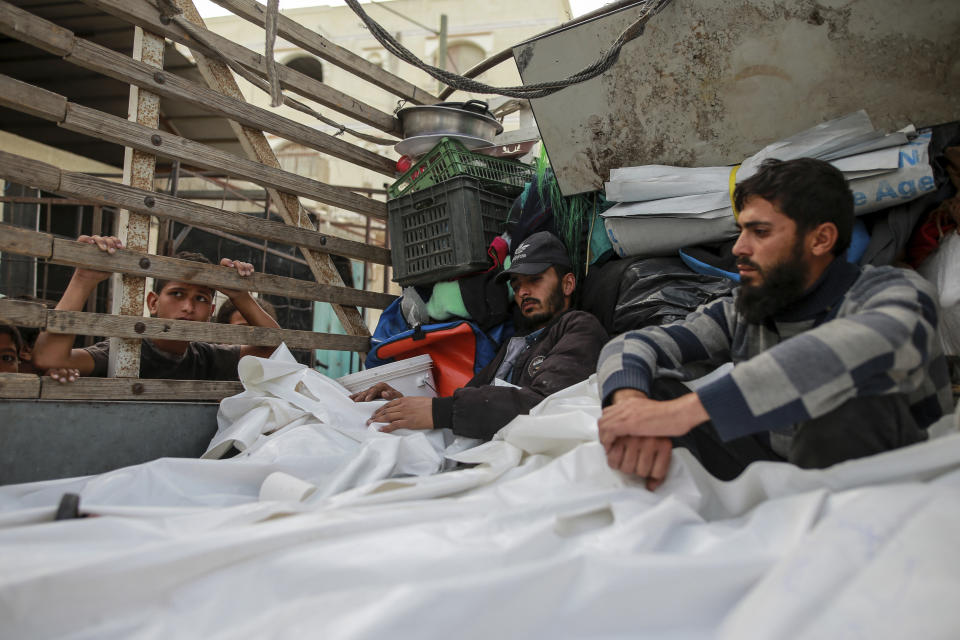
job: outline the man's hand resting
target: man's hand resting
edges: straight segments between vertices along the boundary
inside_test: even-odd
[[[665,437],[649,437],[626,436],[616,439],[610,446],[606,448],[608,465],[614,469],[646,479],[646,488],[652,491],[661,485],[667,474],[672,453],[672,441]]]
[[[54,368],[46,371],[45,375],[46,375],[61,384],[67,384],[75,382],[80,376],[79,370],[74,368]]]
[[[427,397],[409,396],[396,399],[389,402],[378,409],[366,423],[370,424],[376,422],[388,423],[379,430],[386,433],[401,429],[433,429],[432,398]]]
[[[352,394],[349,398],[356,402],[366,402],[378,400],[393,400],[403,397],[403,394],[398,391],[385,382],[380,382],[365,390]]]
[[[669,467],[672,448],[671,437],[683,435],[709,418],[697,395],[693,393],[668,401],[651,400],[642,392],[632,389],[620,389],[614,393],[612,404],[604,409],[598,422],[599,438],[607,453],[608,465],[612,468],[645,478],[647,488],[652,491],[663,482]]]
[[[116,253],[116,251],[123,248],[123,242],[114,236],[82,235],[77,238],[78,242],[95,245],[102,251],[111,255]],[[81,268],[77,268],[72,278],[80,282],[86,282],[91,287],[109,278],[113,274],[106,272]]]
[[[695,393],[688,394],[672,400],[663,401],[651,400],[639,391],[622,389],[615,392],[613,404],[604,409],[598,423],[600,440],[608,450],[618,437],[625,436],[671,437],[684,435],[697,425],[708,420],[709,416]],[[625,394],[626,391],[634,391],[630,394]]]
[[[255,270],[251,263],[225,258],[221,258],[219,265],[231,268],[236,270],[239,276],[243,277],[247,277],[253,274]],[[242,290],[227,289],[222,287],[217,289],[230,299],[233,300],[239,296],[245,295],[249,295],[249,292]]]

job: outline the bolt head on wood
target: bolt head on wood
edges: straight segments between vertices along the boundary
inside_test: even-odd
[[[144,257],[139,260],[139,266],[144,269],[148,269],[151,265],[149,258]]]
[[[131,392],[135,395],[140,395],[144,393],[145,389],[143,383],[134,383],[131,388]]]
[[[145,324],[142,322],[137,322],[134,326],[134,331],[139,334],[141,334],[145,332],[146,328]]]
[[[156,72],[153,76],[154,81],[159,84],[163,84],[165,83],[165,79],[164,75],[160,72]]]
[[[155,134],[151,136],[151,143],[156,146],[160,146],[162,142],[162,138],[159,134]]]
[[[151,196],[146,196],[144,199],[144,204],[149,208],[153,208],[155,205],[155,198]]]

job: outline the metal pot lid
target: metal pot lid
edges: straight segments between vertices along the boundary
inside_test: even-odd
[[[469,150],[490,146],[490,141],[481,138],[459,134],[442,133],[416,136],[405,139],[397,143],[394,148],[399,154],[408,156],[414,159],[418,159],[423,155],[431,150],[444,138],[449,138],[458,140]]]
[[[493,117],[492,113],[489,109],[489,105],[487,102],[479,100],[470,100],[465,102],[443,102],[431,106],[439,106],[459,109]]]
[[[438,111],[441,113],[455,113],[462,116],[470,118],[485,120],[496,127],[496,134],[503,133],[503,128],[499,121],[495,118],[489,110],[484,102],[478,101],[470,101],[467,103],[441,103],[434,105],[421,105],[403,108],[396,112],[397,117],[403,122],[405,115],[412,113]],[[484,111],[482,112],[463,107],[472,103],[478,103],[483,105]],[[452,105],[465,105],[463,106],[450,106]]]
[[[443,102],[432,105],[418,105],[401,109],[397,113],[398,116],[403,113],[414,109],[443,108],[455,109],[483,116],[493,117],[492,113],[489,109],[489,103],[479,100],[470,100],[465,102]]]

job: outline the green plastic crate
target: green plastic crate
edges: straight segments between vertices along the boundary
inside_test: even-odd
[[[490,267],[487,247],[502,231],[511,206],[515,198],[490,191],[476,178],[461,176],[387,202],[391,244],[393,280],[403,286],[429,284],[453,278]]]
[[[394,199],[408,193],[420,190],[462,175],[472,177],[482,181],[487,189],[509,196],[519,195],[525,184],[534,178],[534,170],[532,166],[519,162],[471,152],[455,139],[443,138],[438,144],[388,188],[389,199]]]

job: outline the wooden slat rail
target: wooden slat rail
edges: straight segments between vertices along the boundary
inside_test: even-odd
[[[165,132],[159,132],[115,116],[68,102],[66,117],[60,125],[68,130],[139,149],[208,169],[227,169],[230,174],[264,186],[269,186],[355,212],[373,216],[382,219],[386,218],[386,207],[384,203],[339,189],[318,181],[236,156],[230,153]]]
[[[230,174],[261,185],[304,196],[330,205],[382,219],[386,218],[386,204],[309,178],[289,173],[167,132],[163,132],[90,108],[67,102],[64,117],[58,121],[56,117],[60,96],[0,73],[0,105],[55,121],[65,129],[208,169],[227,170]]]
[[[20,327],[39,328],[44,328],[46,324],[46,309],[42,304],[6,299],[0,299],[0,324],[7,324]]]
[[[153,33],[158,33],[191,47],[194,51],[199,69],[209,87],[238,100],[243,100],[232,74],[216,57],[208,57],[209,51],[186,35],[168,19],[161,19],[157,7],[141,0],[90,0],[89,4],[134,23]],[[285,223],[293,227],[315,228],[294,194],[300,194],[342,208],[385,218],[386,204],[361,198],[346,203],[356,195],[340,191],[337,197],[316,197],[286,182],[254,179],[234,170],[233,174],[264,185]],[[11,83],[7,87],[0,83],[0,103],[61,123],[67,120],[68,107],[64,97],[28,85]],[[280,175],[292,178],[281,171],[276,157],[262,132],[231,120],[230,124],[239,138],[247,156],[255,161],[254,166],[272,168]],[[325,284],[344,285],[330,258],[329,250],[298,245],[317,281]],[[356,306],[333,304],[334,310],[349,335],[369,337],[369,332]],[[247,59],[239,62],[265,76],[263,57],[212,34],[211,42],[226,49]],[[281,76],[307,97],[317,97],[317,90],[326,91],[327,87],[289,69],[281,68]],[[229,154],[206,158],[211,162],[172,153],[169,145],[157,155],[182,159],[189,163],[218,168],[235,165],[236,159]],[[199,28],[206,28],[190,0],[172,0],[183,12],[184,17]],[[66,185],[68,175],[55,176],[45,175],[20,181],[35,184],[41,181],[61,180]],[[350,114],[364,106],[356,101],[349,99],[339,105]],[[67,54],[74,45],[68,34],[61,33],[63,41],[60,46],[61,54]],[[165,143],[164,136],[153,138],[147,152],[158,154],[157,144]],[[138,149],[136,143],[120,135],[120,143]],[[366,204],[362,209],[355,206],[358,201]],[[36,32],[28,36],[39,42]],[[309,180],[310,185],[324,185]],[[335,189],[326,185],[331,195]],[[377,209],[368,213],[367,206]],[[176,143],[179,138],[173,137],[169,140]]]
[[[81,378],[73,383],[64,384],[50,378],[27,374],[0,374],[0,399],[84,400],[189,401],[218,401],[244,391],[241,382],[221,381],[190,381],[184,380],[101,378]]]
[[[41,380],[38,376],[29,374],[4,373],[0,373],[0,399],[34,399],[39,398],[41,390]]]
[[[65,58],[66,61],[128,83],[148,89],[162,96],[214,112],[251,127],[273,133],[288,140],[372,170],[391,178],[396,174],[395,161],[303,124],[299,123],[243,101],[233,99],[167,72],[157,73],[129,57],[79,38],[73,52]]]
[[[8,76],[0,75],[0,105],[15,110],[48,120],[61,123],[66,117],[67,101],[64,96],[12,79]]]
[[[399,135],[402,130],[399,121],[393,116],[378,110],[308,76],[283,65],[278,65],[278,74],[282,85],[300,95],[387,133]],[[209,56],[213,53],[198,43],[173,22],[162,22],[158,9],[145,0],[82,0],[87,4],[152,32],[163,35],[198,52]],[[215,33],[206,31],[208,38],[224,55],[236,61],[262,77],[266,77],[266,64],[263,56]]]
[[[49,310],[38,304],[12,300],[0,299],[0,322],[21,326],[36,327],[55,333],[140,339],[144,338],[269,346],[277,346],[283,342],[291,348],[366,352],[369,348],[368,337],[319,333],[304,331],[155,318],[123,316],[72,311]]]
[[[28,229],[0,223],[0,253],[10,253],[42,258],[48,258],[52,255],[53,241],[53,236],[50,234],[32,231]]]
[[[75,36],[71,31],[53,23],[46,21],[38,22],[33,15],[4,1],[0,6],[0,32],[12,38],[22,41],[60,56],[66,55],[73,49]]]
[[[49,164],[0,150],[0,178],[9,181],[89,202],[115,206],[195,226],[248,236],[288,245],[307,248],[383,265],[391,264],[390,250],[360,242],[348,240],[306,229],[293,227],[281,222],[257,219],[189,201],[162,193],[138,189],[81,173],[63,171]]]
[[[156,68],[125,55],[76,36],[71,32],[35,15],[0,0],[0,33],[20,39],[61,57],[73,64],[143,88],[162,96],[187,103],[202,109],[228,117],[246,125],[274,133],[289,140],[355,164],[373,169],[384,175],[393,176],[395,172],[394,161],[346,141],[240,100],[236,100],[168,72],[157,73]]]
[[[244,99],[231,70],[220,60],[196,54],[197,66],[206,83],[213,89],[237,99]],[[279,168],[279,160],[263,132],[228,121],[248,157],[262,163]],[[305,213],[297,197],[274,189],[267,189],[271,202],[275,203],[279,214],[285,223],[292,226],[314,228],[313,223]],[[317,282],[339,285],[344,284],[329,254],[300,247],[301,252]],[[333,305],[333,309],[347,334],[366,336],[370,333],[362,316],[357,308],[345,305]],[[191,0],[172,0],[187,20],[198,27],[206,26]]]
[[[342,47],[333,43],[317,33],[286,16],[278,14],[278,35],[293,44],[397,96],[416,104],[439,104],[440,99]],[[237,15],[261,27],[265,27],[266,6],[253,0],[212,0],[217,4]]]
[[[244,290],[299,299],[376,308],[384,308],[394,301],[395,296],[262,273],[255,273],[246,277],[239,276],[234,269],[122,249],[113,254],[104,253],[94,245],[58,238],[46,233],[36,232],[0,223],[0,251],[42,258],[56,264],[165,280],[174,280],[204,285],[219,289],[223,288]]]
[[[237,395],[244,390],[242,384],[236,381],[198,381],[154,379],[80,378],[73,383],[63,384],[47,377],[41,378],[40,399],[49,400],[127,400],[148,401],[157,400],[196,401],[219,401],[226,397]]]

